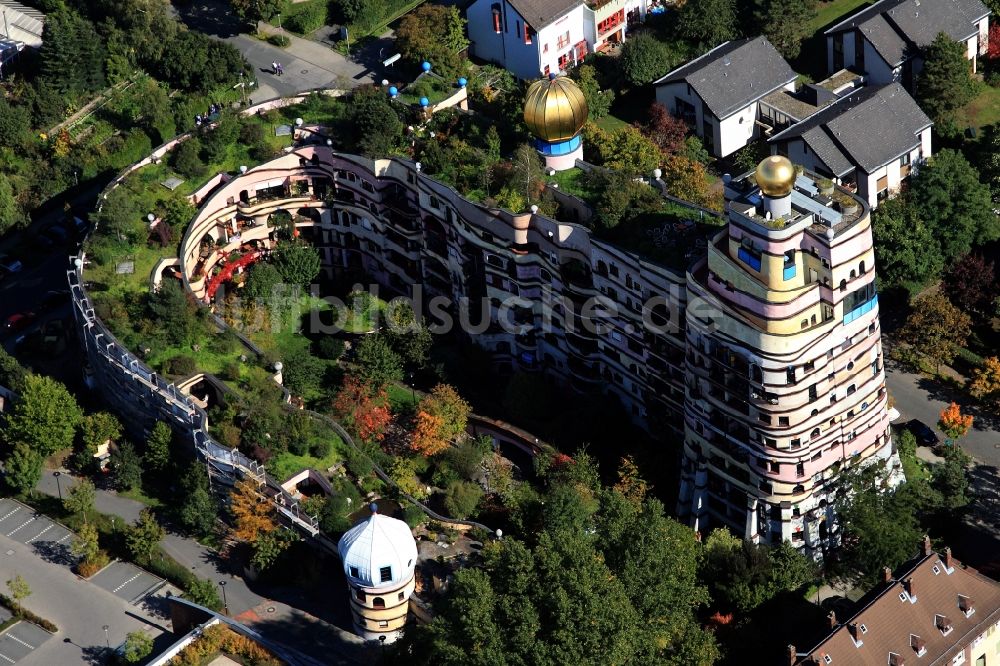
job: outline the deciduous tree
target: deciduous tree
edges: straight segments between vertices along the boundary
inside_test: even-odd
[[[916,96],[922,108],[935,123],[939,132],[956,132],[954,112],[972,100],[975,95],[975,87],[970,74],[970,69],[966,54],[966,44],[952,40],[947,34],[941,32],[924,51],[924,67],[917,80]]]
[[[76,429],[82,417],[82,413],[75,399],[62,383],[45,376],[29,374],[25,379],[19,396],[3,427],[3,435],[7,442],[23,442],[42,457],[46,457],[58,451],[72,446]]]
[[[975,369],[973,378],[970,387],[970,393],[975,397],[987,403],[991,403],[995,405],[1000,405],[1000,358],[992,356],[984,359],[982,365]]]
[[[67,510],[82,516],[86,525],[88,522],[88,515],[93,509],[96,496],[96,489],[92,481],[84,477],[78,481],[69,491],[63,501],[64,506]]]
[[[73,554],[80,558],[84,562],[93,562],[100,552],[97,527],[86,522],[77,532],[76,536],[71,543],[70,549]]]
[[[903,196],[883,201],[872,214],[872,224],[878,277],[883,287],[902,287],[915,291],[939,274],[943,266],[939,239],[935,238],[930,228],[921,218],[920,211]]]
[[[652,104],[649,109],[647,121],[643,124],[642,129],[646,136],[652,140],[664,154],[671,155],[680,151],[689,132],[688,125],[670,113],[666,106],[657,102]]]
[[[245,478],[237,482],[230,494],[230,510],[234,519],[234,525],[230,533],[231,538],[255,544],[262,534],[275,529],[276,525],[274,521],[274,508],[269,500],[260,492],[256,483],[251,478]]]
[[[962,415],[959,405],[952,401],[949,406],[942,411],[937,426],[951,439],[957,439],[966,435],[971,427],[974,419],[972,415]]]
[[[32,594],[32,592],[29,585],[21,575],[17,574],[7,580],[6,584],[11,597],[16,605],[20,606],[22,601]]]
[[[146,468],[154,472],[159,472],[164,470],[170,462],[173,432],[167,424],[161,421],[157,421],[150,433],[146,441],[145,451],[143,455],[143,461]]]
[[[483,495],[483,491],[479,485],[468,481],[457,480],[450,483],[445,491],[445,506],[451,518],[465,519],[473,515]]]
[[[960,348],[964,346],[971,330],[971,318],[957,308],[939,291],[935,290],[922,295],[913,300],[911,313],[900,333],[901,338],[910,344],[917,353],[932,361],[937,368],[952,361]]]
[[[705,167],[700,163],[678,154],[669,157],[665,160],[662,171],[662,177],[669,194],[713,210],[722,210],[721,193],[713,193],[710,185]]]
[[[418,410],[415,417],[414,427],[411,437],[411,448],[422,455],[430,457],[439,453],[448,447],[449,442],[441,436],[443,425],[443,419],[439,416],[433,415],[422,410]]]
[[[5,480],[12,489],[22,494],[32,494],[34,489],[41,477],[43,458],[33,449],[28,445],[22,442],[16,442],[4,462]]]
[[[792,60],[799,56],[802,41],[812,33],[810,23],[816,16],[816,0],[755,0],[754,18],[762,32],[781,54],[785,59]]]
[[[304,288],[308,288],[319,274],[321,269],[321,261],[318,251],[310,244],[303,241],[293,240],[279,243],[272,259],[273,264],[285,283],[291,285],[298,285]]]
[[[949,299],[957,306],[967,313],[984,315],[990,312],[996,292],[996,282],[993,261],[987,261],[981,254],[969,254],[957,260],[945,275],[942,286]]]
[[[641,32],[629,38],[623,45],[619,60],[619,65],[626,80],[633,86],[640,86],[648,84],[668,73],[680,60],[680,56],[672,50],[669,45],[647,32]]]
[[[251,563],[258,571],[264,571],[270,568],[296,539],[295,533],[287,529],[275,529],[262,533],[255,543]]]
[[[256,26],[258,21],[269,19],[280,11],[282,6],[281,0],[229,0],[235,14],[246,23]]]
[[[728,40],[736,38],[740,33],[737,16],[736,0],[687,0],[679,12],[677,20],[677,30],[681,37],[695,45],[702,51],[706,51]]]
[[[126,663],[132,664],[139,663],[152,653],[154,645],[153,640],[145,631],[139,630],[127,633],[124,645],[123,656]]]
[[[149,562],[153,552],[165,535],[165,530],[157,521],[155,516],[151,510],[147,508],[142,510],[139,521],[135,524],[127,527],[125,531],[126,546],[131,554],[138,560],[145,563]]]
[[[597,78],[597,71],[593,65],[584,64],[575,69],[573,73],[587,102],[589,118],[595,120],[605,117],[609,112],[615,97],[614,91],[610,89],[602,89]]]
[[[448,80],[460,72],[462,62],[459,52],[469,45],[465,33],[465,20],[457,8],[433,4],[423,4],[403,17],[395,33],[397,48],[404,58],[414,64],[419,64],[425,60],[430,62],[436,71]]]
[[[376,393],[384,389],[389,383],[401,380],[403,376],[402,362],[398,354],[394,352],[383,335],[377,334],[371,334],[363,337],[356,349],[357,374],[359,379],[371,387]]]
[[[380,442],[392,418],[387,392],[383,389],[377,390],[362,381],[358,376],[348,376],[333,402],[333,408],[338,417],[353,426],[359,438],[367,442]]]
[[[14,229],[20,228],[26,225],[28,221],[28,217],[25,213],[21,204],[16,198],[12,184],[6,175],[0,173],[0,236]]]
[[[142,458],[135,450],[131,442],[123,441],[112,451],[109,463],[115,488],[119,490],[131,490],[140,486],[143,472]]]
[[[438,417],[442,420],[440,435],[449,442],[454,441],[465,434],[468,418],[471,413],[471,407],[458,393],[452,386],[445,384],[438,384],[432,389],[431,393],[423,398],[417,409]]]

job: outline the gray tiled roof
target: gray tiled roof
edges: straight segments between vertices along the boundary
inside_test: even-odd
[[[827,35],[856,28],[860,30],[889,64],[895,65],[903,60],[906,45],[924,47],[931,43],[938,33],[943,32],[956,40],[965,40],[977,32],[974,23],[990,13],[981,0],[882,0],[865,8],[825,31]]]
[[[870,173],[913,148],[919,143],[918,133],[933,124],[899,83],[893,83],[879,88],[866,87],[848,96],[799,123],[775,135],[769,141],[778,142],[801,137],[825,164],[838,175],[846,172],[848,163]]]
[[[507,0],[509,4],[522,16],[529,25],[537,31],[559,18],[578,5],[583,4],[584,0]]]
[[[684,80],[694,89],[717,118],[723,119],[745,107],[752,102],[795,80],[797,75],[765,37],[758,37],[724,43],[706,54],[671,72],[656,82],[657,86]]]

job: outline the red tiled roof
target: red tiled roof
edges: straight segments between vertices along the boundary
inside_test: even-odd
[[[951,568],[945,566],[945,556],[932,552],[924,556],[910,569],[889,584],[869,603],[850,619],[839,626],[798,662],[833,666],[854,665],[884,665],[889,663],[890,653],[898,655],[908,664],[930,665],[947,663],[990,626],[1000,622],[1000,584],[951,558]],[[960,608],[963,604],[975,610],[968,615]],[[942,625],[952,627],[946,633],[941,630]],[[927,651],[918,657],[917,651],[921,647]]]

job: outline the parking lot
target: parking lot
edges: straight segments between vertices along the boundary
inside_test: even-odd
[[[46,517],[36,513],[34,509],[8,498],[0,499],[0,533],[23,544],[31,546],[35,553],[47,560],[69,565],[75,561],[69,550],[73,535],[71,531]]]
[[[48,632],[33,624],[21,621],[10,627],[0,635],[0,662],[7,664],[13,664],[18,662],[31,654],[52,636]]]
[[[119,561],[111,564],[90,579],[91,582],[125,600],[131,603],[137,602],[164,583],[164,580],[149,573],[129,563]]]

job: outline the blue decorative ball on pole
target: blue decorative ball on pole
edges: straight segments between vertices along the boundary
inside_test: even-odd
[[[432,66],[430,62],[426,60],[422,62],[421,67],[424,73],[425,72],[429,72],[432,68]]]
[[[398,96],[398,89],[396,86],[393,86],[389,87],[388,92],[391,98],[394,98]]]
[[[426,97],[421,97],[419,101],[420,105],[425,108],[429,105],[429,99]]]
[[[463,77],[462,77],[458,79],[458,84],[461,88],[465,88],[467,85],[467,79]]]

